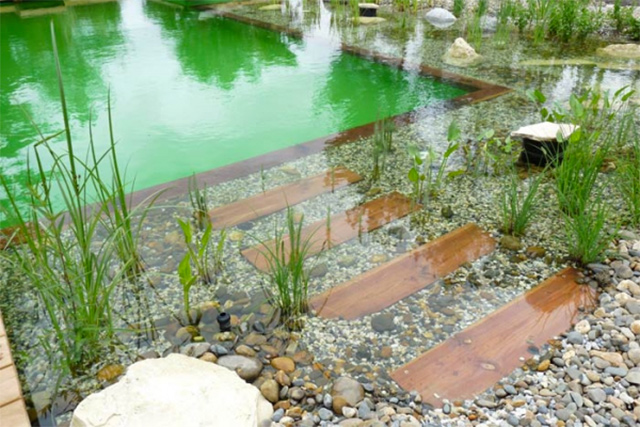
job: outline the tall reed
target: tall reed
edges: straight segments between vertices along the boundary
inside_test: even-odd
[[[280,310],[280,314],[286,325],[294,328],[299,326],[298,320],[300,316],[308,311],[308,297],[309,275],[305,262],[311,248],[313,233],[307,236],[303,235],[303,217],[297,220],[292,208],[288,206],[286,214],[286,222],[285,227],[281,228],[276,224],[273,243],[261,242],[261,252],[268,262],[268,280],[263,287],[265,294],[270,302]]]
[[[502,231],[507,234],[518,236],[524,235],[528,226],[535,214],[538,208],[539,192],[539,188],[543,175],[542,173],[534,177],[531,177],[527,186],[523,189],[519,178],[516,171],[514,170],[509,174],[507,187],[503,193],[500,205]]]
[[[73,374],[83,371],[105,351],[113,339],[111,296],[114,290],[138,261],[135,248],[130,248],[128,258],[122,260],[122,268],[112,275],[110,267],[114,257],[122,256],[122,243],[130,241],[130,214],[124,199],[123,181],[119,174],[112,127],[110,122],[111,146],[100,157],[95,154],[93,138],[89,139],[89,152],[84,160],[74,150],[54,27],[52,22],[51,33],[64,127],[62,132],[47,138],[36,128],[41,137],[34,147],[35,169],[28,161],[26,186],[30,199],[30,210],[25,215],[19,205],[14,188],[0,175],[0,182],[9,200],[9,214],[24,242],[3,254],[28,278],[36,293],[51,325],[50,337],[46,332],[40,337],[51,357],[63,370]],[[61,134],[65,135],[67,152],[63,154],[56,153],[49,144],[50,139]],[[108,182],[101,178],[100,169],[107,162],[115,176]],[[42,148],[51,157],[52,165],[48,171],[43,167]],[[112,223],[116,225],[103,237],[99,237],[101,227]]]

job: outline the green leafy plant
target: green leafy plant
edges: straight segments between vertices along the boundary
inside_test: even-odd
[[[276,223],[273,242],[260,241],[261,247],[260,251],[267,261],[268,265],[268,280],[263,287],[265,294],[270,302],[280,310],[280,314],[286,325],[294,329],[300,326],[300,316],[308,311],[308,297],[309,275],[305,262],[311,248],[313,233],[305,236],[303,232],[303,215],[298,221],[292,208],[287,207],[285,228],[281,228]]]
[[[207,191],[206,184],[201,190],[198,184],[195,174],[189,178],[188,188],[189,196],[192,212],[192,216],[198,230],[204,231],[210,223],[210,220],[208,215],[209,209],[206,192]]]
[[[461,133],[455,121],[450,124],[447,137],[448,141],[448,146],[435,173],[433,167],[437,159],[436,153],[430,148],[423,157],[416,146],[409,146],[409,153],[413,160],[413,165],[408,174],[408,178],[412,185],[412,199],[413,203],[418,204],[424,203],[430,197],[437,197],[441,192],[445,177],[445,173],[449,158],[458,148],[458,143]],[[449,176],[457,174],[453,171]]]
[[[500,205],[502,230],[504,233],[519,236],[524,235],[529,224],[536,212],[539,195],[539,187],[543,174],[530,178],[527,188],[523,189],[521,183],[515,170],[509,175],[507,187],[503,193]]]
[[[193,285],[197,281],[198,277],[193,275],[192,268],[192,252],[188,251],[181,261],[178,267],[178,272],[179,280],[182,286],[183,294],[183,306],[186,317],[191,324],[190,295],[190,291]]]
[[[459,145],[464,162],[464,168],[461,172],[469,173],[473,176],[488,175],[497,175],[508,171],[506,169],[513,157],[515,149],[514,143],[509,136],[502,138],[497,137],[493,129],[484,130],[477,138],[468,141]]]
[[[212,227],[209,222],[202,236],[194,233],[190,222],[185,221],[178,219],[178,223],[183,233],[184,239],[189,257],[190,264],[194,267],[197,273],[197,277],[205,284],[211,284],[213,281],[212,268],[209,262],[210,254],[210,243],[212,232]],[[224,240],[224,234],[220,234],[223,236],[222,241]]]
[[[511,33],[511,24],[510,19],[514,14],[514,0],[502,0],[500,3],[497,15],[497,24],[496,31],[494,36],[494,40],[500,45],[506,45],[509,41]]]

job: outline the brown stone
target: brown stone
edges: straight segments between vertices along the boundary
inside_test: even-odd
[[[200,356],[199,359],[200,360],[207,362],[216,363],[217,361],[217,356],[214,354],[210,352],[206,352]]]
[[[393,352],[392,353],[392,348],[389,346],[385,346],[381,348],[380,353],[380,357],[383,358],[387,359],[391,357]]]
[[[291,407],[291,402],[288,400],[283,400],[274,404],[274,410],[282,409],[286,410],[285,411]]]
[[[236,354],[248,357],[254,357],[256,356],[256,352],[252,349],[246,345],[240,345],[234,349]]]
[[[276,403],[278,401],[279,393],[280,388],[278,384],[275,380],[271,379],[266,379],[260,387],[260,391],[265,398],[272,403]]]
[[[247,345],[252,346],[258,345],[259,346],[267,343],[267,338],[263,335],[253,332],[252,332],[244,339],[244,343]]]
[[[304,365],[307,365],[313,362],[314,358],[315,357],[306,351],[302,350],[294,354],[293,358],[294,362]]]
[[[339,415],[342,416],[342,411],[343,407],[348,406],[350,406],[349,405],[346,399],[340,396],[338,396],[334,398],[333,399],[332,407],[334,412]]]
[[[122,374],[124,371],[124,367],[121,365],[106,365],[97,372],[97,378],[102,381],[112,381]]]
[[[286,373],[292,373],[295,369],[295,362],[291,358],[287,357],[278,357],[271,360],[271,365],[274,369],[283,371]]]
[[[543,372],[544,371],[548,370],[548,369],[550,365],[550,360],[548,359],[544,359],[537,367],[537,371]]]
[[[280,370],[276,373],[275,378],[275,380],[282,386],[289,386],[291,385],[291,381],[289,377],[284,371]]]

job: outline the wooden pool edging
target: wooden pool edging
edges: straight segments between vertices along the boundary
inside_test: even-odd
[[[4,326],[1,313],[0,314],[0,426],[22,427],[30,425],[25,403],[23,398],[21,386],[15,365],[12,357],[8,339]]]

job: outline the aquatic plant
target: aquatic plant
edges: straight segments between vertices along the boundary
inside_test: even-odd
[[[465,0],[454,0],[453,3],[453,13],[456,17],[460,18],[465,8]]]
[[[0,183],[7,195],[10,205],[8,214],[14,221],[22,242],[2,254],[27,277],[39,299],[50,323],[52,336],[44,335],[39,336],[50,357],[61,371],[75,375],[89,366],[110,346],[114,335],[110,299],[114,290],[139,261],[131,226],[131,214],[128,207],[116,154],[111,117],[109,113],[111,145],[104,154],[97,156],[92,135],[89,140],[89,151],[85,159],[79,158],[74,150],[54,27],[52,22],[51,34],[59,88],[64,130],[46,138],[35,125],[41,140],[34,145],[36,168],[27,162],[27,189],[30,199],[28,212],[24,215],[13,187],[0,174]],[[65,134],[67,153],[57,154],[48,143],[61,134]],[[103,180],[99,170],[106,161],[114,176],[111,180]],[[51,169],[44,170],[40,149],[45,149],[52,161]],[[110,268],[115,256],[123,258],[121,268],[113,274]],[[104,237],[99,234],[105,224],[107,233]],[[132,245],[123,250],[123,244]],[[57,202],[62,203],[62,209],[58,208]]]
[[[600,260],[604,251],[617,233],[617,229],[612,231],[609,222],[610,222],[609,208],[606,201],[600,192],[589,205],[581,213],[571,216],[564,213],[566,241],[569,254],[575,261],[585,264],[595,262]]]
[[[178,267],[178,274],[179,280],[182,286],[183,294],[183,306],[186,318],[191,324],[190,297],[189,295],[191,288],[196,281],[198,277],[193,275],[192,268],[192,254],[189,250],[181,261]]]
[[[445,177],[445,173],[449,157],[458,149],[460,136],[461,134],[456,122],[452,121],[449,127],[447,136],[448,144],[447,148],[443,154],[441,161],[437,169],[433,167],[437,159],[437,155],[431,147],[427,150],[426,155],[422,156],[417,147],[412,145],[408,149],[409,153],[413,160],[413,165],[408,174],[408,178],[412,185],[412,191],[411,198],[413,203],[417,204],[421,204],[431,197],[437,197],[441,192]],[[449,176],[456,175],[458,172],[451,172]]]
[[[263,289],[268,300],[280,310],[280,314],[286,325],[292,328],[300,327],[299,320],[300,316],[308,311],[308,297],[309,275],[305,262],[310,250],[314,233],[303,235],[303,224],[304,216],[297,219],[292,207],[287,207],[285,227],[280,228],[276,222],[274,233],[274,238],[272,242],[260,241],[260,251],[267,261],[268,267],[268,280],[263,283]]]
[[[193,232],[191,223],[180,219],[176,219],[182,231],[189,258],[190,265],[194,267],[198,277],[203,284],[210,284],[213,282],[212,273],[212,269],[209,262],[210,252],[209,245],[212,233],[212,225],[208,223],[205,230],[201,235]]]
[[[510,19],[514,13],[514,0],[501,0],[497,14],[497,24],[496,31],[494,36],[494,40],[500,45],[506,45],[509,41],[510,36],[511,32],[511,24]]]
[[[514,144],[509,135],[505,139],[497,137],[494,129],[487,129],[475,138],[459,145],[464,163],[464,169],[460,171],[474,176],[487,175],[496,175],[505,172],[505,166],[509,164],[514,154]]]
[[[628,211],[631,219],[631,223],[636,227],[640,226],[640,137],[636,128],[635,128],[632,115],[623,119],[630,124],[632,130],[630,151],[625,155],[620,157],[618,161],[619,165],[616,171],[617,185],[627,206]]]
[[[501,222],[502,232],[517,236],[524,235],[529,224],[536,213],[539,194],[539,187],[544,173],[542,173],[530,178],[527,186],[524,190],[515,168],[508,176],[508,183],[500,202]]]
[[[393,145],[393,133],[395,129],[393,121],[387,118],[388,119],[378,119],[374,124],[374,133],[372,141],[372,155],[373,165],[371,177],[371,182],[374,183],[379,181],[384,170],[387,156],[391,153]]]
[[[541,114],[543,120],[570,123],[578,126],[566,141],[559,137],[559,143],[564,144],[563,158],[558,160],[555,171],[556,192],[561,209],[568,216],[577,216],[583,213],[589,203],[604,161],[613,149],[624,143],[627,128],[619,126],[615,119],[626,114],[627,102],[634,92],[623,87],[611,96],[606,93],[590,90],[579,96],[572,94],[569,99],[569,108],[557,104],[552,110],[542,107]],[[529,97],[542,105],[547,98],[538,91],[529,92]]]
[[[622,7],[621,0],[616,0],[614,7],[611,13],[611,18],[617,31],[627,35],[633,40],[640,40],[640,21],[633,16],[634,7]]]
[[[207,199],[207,191],[206,184],[201,190],[198,184],[195,174],[189,178],[188,187],[189,198],[192,211],[192,216],[198,230],[202,231],[206,230],[208,224],[210,224],[210,219],[208,215],[209,209],[209,205]]]

